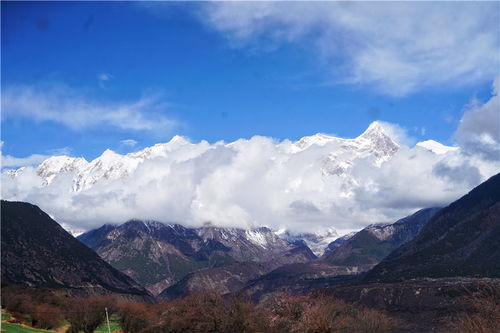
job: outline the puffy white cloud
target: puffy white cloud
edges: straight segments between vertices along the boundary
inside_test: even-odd
[[[279,142],[267,137],[255,136],[248,140],[242,139],[228,144],[221,142],[210,144],[205,141],[193,144],[178,136],[166,144],[156,146],[132,156],[149,156],[130,173],[122,177],[103,176],[90,187],[77,192],[72,191],[75,174],[70,172],[59,174],[48,186],[44,187],[34,168],[28,168],[17,177],[2,174],[2,198],[10,200],[24,200],[37,204],[71,230],[85,230],[107,223],[120,223],[132,218],[150,219],[198,226],[208,221],[223,226],[248,227],[266,225],[276,229],[285,228],[297,231],[315,231],[332,227],[344,232],[363,227],[370,223],[393,221],[420,208],[450,203],[490,176],[500,171],[497,163],[462,154],[460,150],[452,150],[438,155],[423,147],[400,145],[399,151],[378,167],[373,154],[364,154],[369,147],[361,145],[355,154],[342,148],[345,141],[332,140],[321,145],[313,144],[302,150],[286,139]],[[121,156],[108,154],[107,158],[115,158],[124,163],[128,163]],[[380,125],[386,134],[390,124]]]
[[[488,159],[500,161],[500,98],[499,94],[500,82],[500,76],[497,76],[493,85],[492,97],[484,104],[474,103],[470,108],[465,111],[455,135],[457,140],[467,154],[479,154]]]
[[[227,36],[233,46],[268,51],[279,47],[280,43],[312,43],[313,49],[324,66],[329,69],[331,81],[337,83],[370,84],[383,93],[397,96],[444,84],[448,87],[488,81],[498,73],[500,42],[500,35],[498,31],[499,2],[322,2],[282,2],[278,1],[236,2],[211,2],[204,5],[201,17],[208,25]]]
[[[167,108],[166,104],[161,102],[157,96],[146,96],[134,102],[126,103],[105,103],[93,100],[64,85],[51,85],[44,87],[16,86],[9,86],[2,89],[2,118],[25,118],[36,121],[49,121],[62,124],[74,130],[79,130],[91,127],[108,126],[126,130],[145,131],[164,134],[170,133],[176,123],[162,114]]]
[[[47,155],[39,154],[34,154],[26,157],[20,158],[2,154],[1,159],[1,167],[4,168],[20,167],[37,165],[39,164],[49,157],[51,156]]]

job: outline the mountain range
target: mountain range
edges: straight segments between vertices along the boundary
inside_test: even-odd
[[[391,224],[370,225],[356,233],[336,238],[333,228],[320,238],[318,234],[294,234],[281,230],[274,231],[264,227],[251,229],[223,228],[209,224],[196,228],[150,221],[132,220],[120,225],[106,225],[81,235],[76,239],[39,208],[28,203],[2,201],[2,282],[69,290],[73,294],[115,294],[145,299],[151,296],[144,287],[159,298],[167,300],[212,290],[222,294],[241,292],[254,299],[260,299],[267,294],[282,291],[301,293],[359,279],[363,282],[389,282],[425,277],[500,277],[500,250],[498,241],[500,234],[500,174],[497,174],[449,206],[424,209]],[[333,239],[318,258],[308,246],[308,242],[317,245]]]
[[[331,238],[322,241],[301,237],[318,257],[336,235],[327,235],[332,225],[343,232],[352,229],[354,224],[361,226],[380,221],[391,221],[396,216],[403,216],[416,209],[452,198],[466,184],[455,184],[442,195],[437,195],[430,199],[419,198],[399,207],[383,208],[396,203],[384,203],[372,198],[379,191],[387,191],[386,173],[397,165],[401,154],[413,153],[424,158],[433,173],[432,165],[437,164],[442,170],[447,159],[455,158],[457,147],[448,147],[431,140],[421,142],[410,148],[398,143],[398,137],[384,123],[374,122],[357,138],[348,139],[322,134],[307,136],[295,142],[284,140],[280,141],[258,136],[231,142],[191,142],[186,138],[176,136],[169,141],[126,154],[119,154],[109,149],[90,162],[80,157],[52,156],[37,166],[3,171],[2,197],[7,200],[28,201],[38,204],[76,234],[106,223],[120,223],[135,218],[201,226],[208,221],[217,226],[251,228],[262,226]],[[375,201],[373,209],[368,215],[363,206],[368,200]],[[441,185],[445,176],[436,174],[435,184]],[[471,183],[481,181],[479,176],[470,180]],[[256,195],[262,197],[258,203],[253,199]]]
[[[106,225],[78,236],[79,240],[94,250],[104,259],[116,268],[129,275],[148,288],[152,293],[156,294],[181,279],[189,273],[205,268],[214,268],[240,262],[250,262],[263,263],[263,267],[267,267],[265,271],[288,263],[305,262],[316,258],[309,248],[302,243],[297,241],[292,243],[282,239],[269,229],[264,227],[250,230],[231,228],[222,228],[208,225],[200,228],[189,228],[176,224],[165,224],[153,221],[132,220],[118,226]]]
[[[324,278],[361,273],[373,267],[398,246],[414,238],[429,219],[440,209],[430,207],[391,224],[372,225],[348,237],[339,237],[333,228],[323,235],[309,233],[295,234],[282,230],[274,231],[264,227],[247,230],[235,228],[222,228],[209,225],[199,228],[189,228],[176,224],[165,224],[153,221],[132,220],[118,226],[106,225],[78,236],[79,240],[93,249],[104,259],[114,267],[137,280],[152,293],[164,299],[171,299],[210,289],[225,293],[239,290],[251,281],[260,279],[261,283],[277,283],[275,278],[290,281],[291,277],[287,274],[294,270],[293,279],[299,280],[303,279],[310,280],[311,276]],[[308,246],[321,250],[330,249],[317,257]]]

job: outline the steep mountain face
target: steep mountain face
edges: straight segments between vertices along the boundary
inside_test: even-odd
[[[263,262],[278,259],[294,248],[300,247],[303,250],[296,253],[299,255],[298,261],[307,261],[315,258],[314,254],[308,249],[301,244],[285,241],[268,228],[264,227],[248,230],[233,228],[224,228],[209,226],[197,229],[197,233],[205,242],[210,241],[215,241],[223,245],[229,249],[226,253],[232,258],[237,261],[248,261]]]
[[[112,226],[106,225],[98,229],[90,231],[79,236],[79,240],[93,249],[105,260],[113,266],[138,281],[154,294],[159,292],[191,271],[217,264],[220,260],[216,254],[219,249],[224,254],[225,247],[204,243],[194,230],[176,224],[168,225],[152,221],[132,220],[119,226]]]
[[[145,299],[150,297],[146,290],[129,277],[115,269],[99,257],[96,253],[69,234],[56,222],[36,206],[21,202],[11,202],[1,200],[1,260],[2,282],[65,289],[71,293],[88,295],[95,294],[119,294],[133,298]]]
[[[365,228],[347,239],[335,243],[331,245],[332,249],[325,254],[320,260],[332,265],[338,265],[357,266],[365,270],[380,262],[384,258],[392,251],[402,244],[407,242],[414,238],[431,218],[438,212],[440,208],[428,208],[419,211],[392,224],[386,224],[372,225]]]
[[[345,243],[357,233],[358,232],[351,232],[334,240],[330,243],[328,244],[323,253],[324,256],[343,245]]]
[[[456,276],[483,277],[500,277],[500,174],[497,174],[471,191],[465,196],[439,211],[427,224],[416,238],[400,247],[393,252],[371,271],[367,274],[366,281],[394,281],[422,277],[452,277]]]
[[[100,256],[114,267],[132,277],[147,287],[153,294],[157,294],[169,286],[180,280],[189,273],[205,268],[211,268],[224,266],[237,262],[263,262],[272,261],[276,264],[285,264],[295,262],[305,262],[315,258],[314,254],[302,243],[290,244],[284,241],[267,228],[262,228],[247,230],[232,228],[222,228],[207,226],[198,229],[188,228],[174,224],[163,224],[158,222],[133,220],[119,226],[111,226],[107,225],[79,236],[78,239],[96,251]]]

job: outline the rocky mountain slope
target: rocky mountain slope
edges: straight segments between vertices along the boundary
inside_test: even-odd
[[[329,253],[338,248],[343,244],[347,242],[350,238],[354,236],[357,232],[351,232],[349,233],[344,235],[334,240],[326,246],[322,255],[325,256]]]
[[[325,288],[341,284],[354,279],[359,272],[358,267],[340,266],[333,266],[318,262],[312,262],[310,263],[298,263],[285,265],[277,268],[264,275],[248,281],[243,288],[237,292],[247,298],[256,301],[262,301],[271,295],[283,292],[287,294],[300,295],[309,293],[316,289]]]
[[[222,295],[237,291],[244,287],[247,282],[257,278],[269,272],[271,263],[243,262],[225,265],[220,267],[204,269],[190,273],[178,282],[162,291],[158,296],[159,299],[166,300],[170,300],[202,293],[212,291]]]
[[[356,266],[363,270],[368,269],[378,263],[396,248],[414,238],[431,218],[438,212],[440,208],[426,208],[391,224],[378,224],[369,226],[363,229],[342,242],[334,242],[331,246],[332,248],[320,259],[324,262],[333,265],[352,266]]]
[[[91,295],[119,294],[126,297],[143,299],[151,297],[146,290],[129,277],[115,269],[99,257],[96,253],[69,234],[56,222],[36,206],[21,202],[11,202],[1,200],[1,263],[2,283],[25,284],[32,286],[39,286],[64,289],[74,294]]]
[[[224,266],[238,262],[265,262],[272,261],[276,266],[295,262],[305,262],[316,258],[312,252],[302,243],[292,244],[283,240],[268,228],[260,228],[249,230],[233,228],[221,228],[208,225],[200,228],[188,228],[175,224],[163,224],[158,222],[133,220],[119,226],[113,226],[107,225],[80,235],[78,239],[96,251],[100,256],[114,267],[129,275],[148,288],[152,293],[157,294],[164,289],[180,280],[189,273],[205,268],[212,268]]]
[[[279,266],[256,278],[249,279],[243,287],[239,286],[233,290],[257,301],[262,300],[269,296],[278,292],[290,292],[294,294],[302,294],[317,289],[340,285],[348,282],[352,282],[361,277],[363,272],[367,271],[401,244],[414,238],[422,228],[440,208],[430,208],[421,210],[392,224],[380,224],[370,226],[356,233],[346,235],[337,239],[331,243],[322,257],[316,260],[304,263],[295,263]],[[171,298],[180,295],[185,295],[194,288],[189,286],[192,281],[186,280],[181,286],[173,285],[171,290],[166,290],[164,296]],[[208,275],[208,271],[203,275]]]
[[[423,277],[452,277],[456,276],[469,277],[500,277],[500,174],[497,174],[471,191],[466,195],[439,211],[427,224],[416,238],[398,248],[371,271],[367,274],[366,281],[395,281]]]
[[[235,292],[243,288],[247,282],[258,278],[278,268],[296,263],[302,263],[311,262],[316,258],[311,251],[303,241],[297,241],[292,248],[287,251],[281,253],[274,258],[267,256],[263,256],[258,261],[255,257],[252,261],[237,262],[219,267],[202,269],[191,273],[186,276],[178,282],[162,291],[159,296],[162,299],[172,299],[191,295],[209,290],[213,290],[221,294],[226,294],[231,292]]]

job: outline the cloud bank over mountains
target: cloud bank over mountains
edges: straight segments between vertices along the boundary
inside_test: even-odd
[[[491,160],[500,160],[500,98],[499,94],[500,88],[500,76],[497,76],[494,82],[492,92],[493,96],[486,104],[475,103],[464,113],[459,126],[455,134],[456,138],[465,152],[472,155],[479,154],[484,158]]]
[[[358,229],[371,223],[393,221],[420,208],[447,204],[499,171],[498,161],[457,147],[448,147],[431,140],[409,146],[396,141],[402,129],[388,123],[374,122],[363,134],[351,140],[318,134],[294,142],[258,136],[229,143],[219,142],[212,144],[205,141],[193,143],[186,138],[175,136],[170,142],[156,145],[124,156],[107,149],[99,158],[89,162],[83,159],[64,156],[51,157],[38,166],[2,172],[2,199],[21,200],[37,204],[71,230],[87,230],[105,223],[120,223],[132,218],[149,219],[195,226],[208,222],[218,225],[245,228],[265,225],[275,229],[285,228],[297,232],[313,232],[332,227],[342,232]],[[462,125],[474,117],[474,109],[466,112]]]

